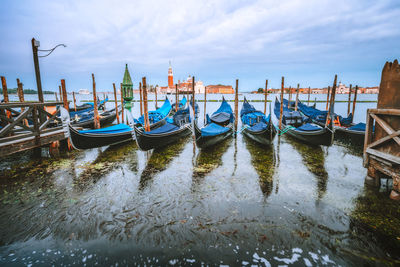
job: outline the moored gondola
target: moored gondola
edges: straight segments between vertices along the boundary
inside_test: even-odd
[[[176,142],[185,136],[189,135],[191,131],[190,119],[189,114],[189,107],[185,108],[187,109],[177,111],[172,118],[167,118],[164,125],[158,127],[149,131],[145,131],[144,127],[139,126],[135,124],[134,129],[135,139],[140,149],[145,151],[165,146]]]
[[[336,114],[333,114],[333,128],[335,132],[335,139],[343,142],[347,142],[358,146],[362,146],[364,142],[366,123],[360,123],[356,124],[352,122],[353,118],[352,112],[346,118]],[[305,105],[299,101],[298,106],[300,112],[312,120],[313,122],[322,126],[325,123],[327,115],[327,111],[322,111],[315,108],[309,107]]]
[[[193,129],[197,146],[200,148],[204,148],[209,147],[218,143],[232,135],[235,118],[233,114],[232,109],[228,103],[223,98],[222,102],[218,110],[212,114],[211,118],[207,115],[207,121],[205,126],[200,129],[197,125],[197,121],[193,119]]]
[[[162,107],[158,108],[157,110],[151,111],[148,112],[148,115],[151,129],[155,129],[159,127],[164,125],[166,122],[167,117],[170,115],[172,108],[171,104],[167,97],[166,98]],[[138,120],[135,119],[134,121],[137,127],[140,127],[144,125],[144,114],[137,119]]]
[[[300,112],[291,110],[285,105],[283,105],[283,110],[282,125],[285,129],[283,131],[295,138],[306,143],[314,145],[323,145],[328,146],[332,145],[333,141],[334,133],[331,127],[321,126],[317,124],[308,122],[306,118]],[[274,112],[278,120],[280,116],[280,102],[276,97]]]
[[[269,145],[273,140],[276,134],[276,129],[272,122],[271,117],[271,104],[270,107],[270,113],[267,117],[264,113],[255,109],[253,105],[249,104],[246,98],[244,98],[244,102],[240,114],[243,126],[242,129],[242,133],[249,138],[263,145]]]
[[[81,115],[82,116],[78,116],[72,120],[71,124],[75,127],[90,128],[94,128],[94,114],[95,113],[91,112],[90,113],[86,113]],[[103,112],[99,114],[100,125],[108,125],[114,122],[116,118],[116,113],[115,109],[111,109],[111,110]]]
[[[63,123],[64,131],[68,136],[73,147],[77,149],[87,149],[119,144],[122,143],[132,141],[133,130],[130,126],[123,124],[119,124],[99,129],[83,130],[77,130],[70,124],[70,120],[68,112],[63,108],[61,108],[61,116]]]

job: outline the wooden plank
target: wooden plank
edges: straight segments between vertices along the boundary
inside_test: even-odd
[[[389,135],[395,132],[393,128],[380,118],[374,114],[371,114],[371,116]],[[400,138],[398,137],[393,137],[394,141],[400,145]]]
[[[8,137],[0,138],[0,144],[2,144],[10,142],[17,142],[26,138],[35,136],[36,135],[32,132],[28,132],[28,134],[25,130],[25,132],[21,132],[17,133],[13,136]],[[41,133],[41,135],[47,134],[52,132],[56,132],[63,129],[63,128],[61,125],[60,127],[56,127],[43,130]]]
[[[62,102],[47,102],[43,103],[35,102],[27,102],[23,103],[16,102],[12,103],[6,103],[8,104],[2,103],[0,105],[0,109],[5,109],[23,107],[29,107],[34,105],[39,106],[54,106],[61,105],[64,103]]]
[[[370,148],[367,148],[366,153],[370,154],[383,159],[386,160],[390,161],[396,164],[399,164],[400,166],[400,157],[399,157],[386,153]]]
[[[400,109],[370,109],[370,112],[374,114],[389,115],[400,116]]]
[[[64,135],[64,130],[59,130],[61,131],[54,132],[49,134],[43,135],[39,138],[39,143],[35,143],[35,137],[32,137],[26,138],[17,143],[13,142],[12,142],[5,144],[0,144],[0,157],[3,157],[14,153],[23,151],[46,145],[48,145],[53,142],[66,139]]]

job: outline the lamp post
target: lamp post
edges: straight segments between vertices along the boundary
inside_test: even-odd
[[[39,62],[38,57],[46,57],[52,53],[57,47],[62,46],[66,47],[66,45],[62,44],[60,44],[51,49],[46,50],[42,50],[38,49],[40,46],[40,42],[34,38],[33,37],[31,41],[32,47],[33,55],[35,71],[38,94],[38,96],[39,102],[43,103],[44,101],[42,89],[41,78],[40,73]],[[49,52],[49,53],[43,56],[39,56],[37,52]]]

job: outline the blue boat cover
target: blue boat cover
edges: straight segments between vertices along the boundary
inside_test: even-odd
[[[158,109],[154,111],[149,111],[148,116],[149,114],[149,120],[150,124],[152,124],[162,120],[168,115],[171,110],[171,104],[167,97],[163,105],[163,106]],[[141,123],[139,124],[144,125],[144,115],[143,115],[136,120],[134,121],[137,123]]]
[[[364,123],[357,123],[359,124],[355,124],[355,125],[348,128],[350,130],[357,131],[361,131],[365,132],[366,128],[366,124]]]
[[[91,113],[89,112],[93,113],[94,107],[94,103],[86,103],[91,105],[91,107],[89,107],[86,109],[78,111],[70,111],[69,113],[71,117],[75,117],[75,115],[81,116],[85,116],[84,112],[85,113]],[[108,96],[106,99],[99,102],[98,105],[98,106],[103,105],[107,100],[108,102]]]
[[[167,123],[155,129],[145,133],[148,134],[158,134],[170,132],[180,129],[174,124],[172,124],[167,122]]]
[[[265,114],[260,111],[257,110],[250,104],[245,100],[245,101],[241,110],[240,116],[243,124],[251,126],[258,124],[259,122],[263,122],[264,124],[269,122],[269,120]]]
[[[306,105],[299,101],[298,104],[298,108],[302,113],[308,117],[309,117],[315,121],[322,123],[325,123],[328,111],[322,111]],[[351,124],[352,122],[353,117],[351,113],[350,113],[348,117],[343,117],[339,115],[335,114],[334,115],[334,116],[339,118],[340,124],[343,126],[347,126]],[[285,98],[284,100],[284,104],[289,102]]]
[[[296,130],[303,131],[315,131],[323,129],[319,126],[313,124],[307,123],[301,126],[296,128]]]
[[[186,105],[187,101],[186,97],[182,97],[184,98],[179,102],[179,108],[184,107]]]
[[[217,111],[213,113],[211,117],[211,121],[218,123],[221,123],[226,121],[229,119],[230,122],[233,122],[234,119],[233,112],[230,105],[223,99],[223,100],[220,106]]]
[[[215,123],[211,123],[201,129],[201,135],[204,136],[215,136],[226,132],[230,129],[219,125]]]
[[[84,134],[86,133],[95,134],[113,134],[117,133],[130,132],[131,130],[131,129],[128,125],[124,124],[119,124],[99,129],[86,130],[82,130],[78,132]]]
[[[183,99],[180,100],[178,108],[181,108],[185,106],[187,102],[187,100],[185,96],[184,95]],[[172,106],[172,108],[175,108],[176,104],[177,103],[173,103]]]
[[[253,132],[259,132],[264,130],[268,128],[268,124],[264,122],[260,122],[256,124],[249,128],[247,129]]]

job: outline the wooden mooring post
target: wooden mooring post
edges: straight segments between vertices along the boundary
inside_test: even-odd
[[[7,87],[6,78],[3,76],[1,76],[1,80],[3,93],[3,97],[4,103],[9,103],[8,89]],[[10,111],[8,110],[7,110],[4,115],[5,115],[9,118],[11,118],[12,115]]]
[[[280,110],[279,125],[279,129],[282,130],[282,126],[283,112],[283,102],[284,86],[284,77],[282,77],[281,88],[280,106]]]
[[[206,122],[206,111],[207,95],[207,87],[205,87],[204,94],[204,122],[203,122],[205,126]]]
[[[356,85],[355,90],[353,103],[352,116],[353,114],[351,122],[353,122],[354,117],[355,113],[355,110],[357,99],[358,85]]]
[[[311,87],[310,88],[309,86],[308,91],[308,104],[307,104],[309,107],[310,101]]]
[[[144,126],[146,132],[150,131],[150,126],[148,114],[148,109],[147,94],[147,90],[146,77],[143,77],[142,79],[143,89],[142,87],[143,92],[144,116]]]
[[[179,96],[178,89],[178,85],[176,82],[175,87],[175,112],[177,112],[179,107]]]
[[[139,89],[140,99],[139,97],[140,101],[140,116],[143,116],[143,95],[142,88],[142,84],[143,83],[139,82]]]
[[[298,84],[297,83],[296,98],[295,107],[295,111],[299,110],[298,109],[298,103],[299,93],[299,89],[300,85]]]
[[[120,83],[121,100],[121,112],[122,116],[121,121],[123,123],[125,123],[124,116],[124,109],[123,94],[122,87],[122,83]]]
[[[235,131],[237,131],[238,119],[238,85],[239,81],[240,80],[236,79],[235,96],[235,121],[234,125],[235,127]]]
[[[349,116],[350,112],[351,97],[352,91],[352,84],[350,84],[349,88],[348,101],[348,105],[347,116]],[[352,114],[353,116],[354,118],[354,114]]]
[[[382,72],[381,80],[378,98],[377,109],[367,109],[366,131],[365,134],[363,160],[364,165],[368,170],[367,176],[365,180],[366,184],[376,186],[380,186],[380,179],[386,177],[393,178],[393,187],[390,196],[391,199],[400,200],[400,67],[397,60],[393,62],[386,62]]]
[[[116,89],[115,83],[113,83],[114,96],[115,106],[116,116],[118,125],[120,122],[118,108],[118,101]]]
[[[328,110],[325,126],[329,126],[327,125],[334,122],[332,121],[336,118],[331,117],[334,112],[334,108],[335,98],[337,82],[337,75],[335,75],[335,76],[331,93],[330,94],[330,98]]]
[[[99,129],[100,127],[100,120],[98,112],[97,100],[96,91],[96,86],[94,74],[92,73],[93,92],[94,106],[94,127],[95,129]]]
[[[326,110],[328,110],[330,97],[330,92],[331,90],[329,85],[328,88],[327,97],[326,106]]]
[[[265,88],[264,97],[265,95],[264,100],[264,113],[266,116],[267,103],[267,99],[268,95],[267,91],[268,83],[268,78],[266,81]]]
[[[76,110],[76,100],[75,93],[73,90],[72,94],[73,92],[73,98],[74,110],[76,113],[77,108]]]
[[[193,113],[195,118],[194,119],[196,118],[195,103],[195,78],[193,75],[192,80],[192,103]]]

